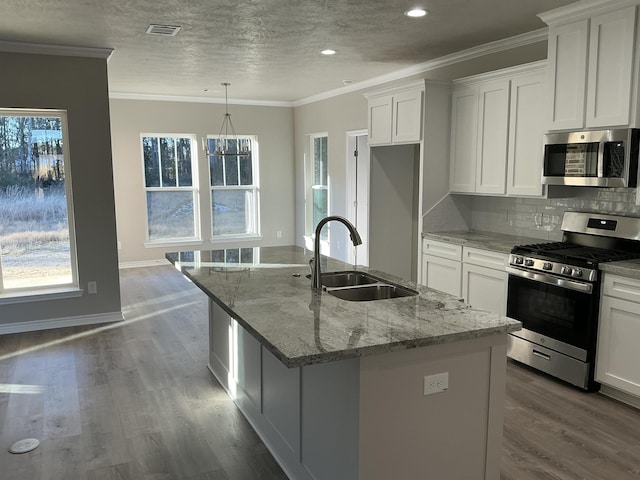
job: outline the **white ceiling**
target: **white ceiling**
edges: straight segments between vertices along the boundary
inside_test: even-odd
[[[220,98],[225,96],[220,82],[230,82],[229,98],[269,101],[294,101],[342,87],[345,80],[357,83],[479,45],[539,29],[545,26],[535,14],[574,2],[570,0],[424,0],[423,4],[431,13],[426,17],[415,19],[402,15],[411,3],[406,0],[3,0],[0,12],[0,41],[108,48],[114,49],[108,64],[111,93],[144,94]],[[150,23],[182,26],[176,37],[151,36],[144,33]],[[338,51],[333,57],[322,56],[319,52],[327,46]]]

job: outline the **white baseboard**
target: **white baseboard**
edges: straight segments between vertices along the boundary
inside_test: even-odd
[[[640,409],[640,398],[612,387],[605,385],[601,385],[600,393],[604,395],[608,396],[633,407]]]
[[[88,315],[50,319],[0,324],[0,335],[58,328],[79,326],[115,322],[124,320],[122,312],[114,312],[102,314]]]
[[[165,266],[171,265],[167,259],[157,259],[155,260],[140,261],[126,262],[119,262],[119,268],[122,269],[135,268],[142,267]]]

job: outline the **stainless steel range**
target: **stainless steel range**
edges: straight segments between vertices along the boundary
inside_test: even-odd
[[[507,315],[522,322],[523,329],[510,335],[508,356],[518,361],[550,374],[588,391],[600,389],[594,378],[601,273],[599,263],[640,258],[640,218],[573,212],[566,212],[562,221],[563,241],[517,246],[512,249],[507,270],[509,275],[508,286]]]

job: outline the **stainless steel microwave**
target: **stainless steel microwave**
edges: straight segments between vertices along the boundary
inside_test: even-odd
[[[570,132],[566,133],[551,133],[545,135],[542,184],[553,185],[590,186],[595,187],[637,187],[640,129],[613,129],[611,130]]]

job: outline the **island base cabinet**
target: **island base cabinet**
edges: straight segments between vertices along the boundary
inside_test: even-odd
[[[439,345],[410,349],[293,368],[288,368],[218,305],[210,300],[210,368],[291,480],[378,480],[418,478],[457,480],[479,479],[499,480],[506,364],[506,334]],[[448,390],[430,395],[423,395],[425,376],[448,373]]]

